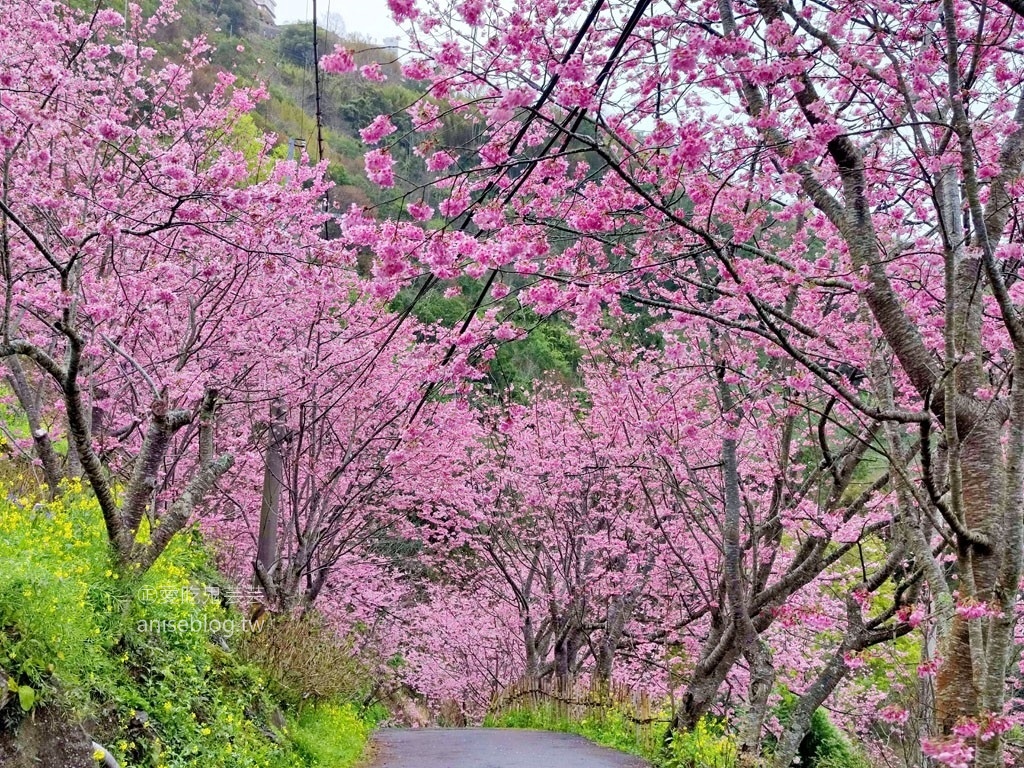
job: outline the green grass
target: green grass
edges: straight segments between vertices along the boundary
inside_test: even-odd
[[[301,765],[313,768],[320,766],[352,766],[359,760],[374,725],[359,714],[352,704],[341,705],[326,703],[305,707],[290,723],[289,729],[295,755],[302,760]]]
[[[345,768],[356,763],[371,728],[350,704],[324,702],[287,715],[283,734],[275,729],[276,711],[284,706],[266,671],[241,660],[233,648],[243,627],[243,617],[215,592],[225,586],[197,532],[187,532],[177,538],[141,580],[128,584],[111,564],[101,516],[92,495],[73,481],[59,500],[50,503],[0,487],[0,667],[11,677],[19,699],[4,709],[0,727],[17,727],[17,719],[40,707],[58,711],[68,722],[91,722],[90,735],[108,748],[125,768]]]

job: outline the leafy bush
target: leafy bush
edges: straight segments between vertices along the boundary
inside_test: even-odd
[[[304,707],[296,717],[290,720],[289,731],[295,755],[302,762],[289,764],[288,768],[307,766],[311,768],[345,766],[353,765],[361,755],[372,728],[370,724],[360,717],[354,706],[324,703]]]
[[[736,765],[737,755],[736,741],[726,732],[725,723],[719,719],[706,716],[699,721],[693,730],[674,734],[668,744],[663,764],[668,768],[732,768]]]
[[[810,731],[804,741],[808,742],[809,759],[807,763],[815,768],[869,768],[869,763],[857,750],[847,737],[831,722],[823,709],[818,709],[812,717]]]

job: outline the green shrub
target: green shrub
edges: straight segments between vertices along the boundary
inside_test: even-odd
[[[647,754],[650,750],[650,746],[644,738],[642,730],[622,712],[614,708],[608,708],[581,721],[576,732],[594,742],[606,746],[625,752],[641,755]]]
[[[362,754],[366,742],[373,727],[359,715],[352,704],[341,705],[324,703],[303,707],[297,717],[289,719],[289,733],[293,746],[294,754],[301,762],[290,762],[282,764],[281,768],[297,768],[302,765],[311,768],[344,768],[355,764]]]
[[[732,768],[736,765],[737,749],[735,740],[726,730],[725,723],[722,719],[705,716],[699,721],[693,730],[673,734],[667,746],[664,764],[666,768]]]
[[[809,742],[808,746],[810,765],[814,768],[869,768],[869,763],[839,728],[830,721],[825,710],[818,708],[812,717],[810,731],[804,741]]]

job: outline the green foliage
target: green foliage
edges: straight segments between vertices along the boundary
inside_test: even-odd
[[[121,591],[108,564],[108,554],[102,531],[78,514],[67,514],[67,507],[91,515],[77,485],[62,499],[49,504],[38,504],[32,496],[6,497],[0,503],[0,664],[19,685],[31,686],[42,703],[54,697],[61,688],[77,707],[86,703],[77,692],[87,689],[94,678],[109,678],[113,672],[109,627],[113,611],[113,596]]]
[[[524,338],[502,343],[489,366],[489,380],[496,390],[517,393],[521,397],[532,390],[537,380],[553,380],[563,385],[577,382],[577,369],[582,357],[582,351],[572,335],[569,326],[557,318],[543,318],[526,309],[517,309],[508,320],[528,332]],[[462,278],[458,281],[462,290],[458,295],[448,297],[434,290],[417,298],[418,288],[406,288],[391,302],[390,310],[397,312],[405,310],[415,300],[412,312],[416,319],[427,325],[437,323],[449,328],[454,327],[464,320],[484,285],[481,281]]]
[[[470,307],[469,303],[463,295],[449,298],[435,292],[431,292],[419,299],[413,310],[414,316],[421,322],[427,324],[439,323],[447,327],[452,327],[463,320]],[[416,294],[412,289],[396,298],[395,305],[401,307],[407,306]]]
[[[58,501],[44,502],[0,488],[0,667],[10,678],[15,700],[0,712],[0,727],[16,727],[24,712],[44,707],[60,712],[62,720],[99,723],[90,735],[108,747],[124,768],[248,768],[302,765],[349,766],[367,739],[368,727],[352,711],[334,702],[292,718],[283,735],[277,731],[279,702],[266,672],[231,649],[248,622],[235,611],[225,606],[212,588],[219,580],[197,533],[186,533],[176,538],[149,572],[128,584],[112,566],[102,520],[95,498],[73,480]],[[333,750],[330,763],[318,763],[299,736],[315,730],[319,712],[332,724],[330,734],[318,738],[322,748]]]
[[[262,158],[263,146],[262,142],[263,132],[250,114],[243,114],[233,123],[229,140],[232,148],[243,153],[253,182],[262,181],[269,177],[273,165]]]
[[[509,317],[510,322],[527,331],[527,337],[501,344],[489,367],[489,376],[494,388],[503,391],[529,392],[537,380],[552,379],[561,383],[574,383],[577,379],[577,368],[582,357],[582,351],[572,336],[568,325],[553,317],[543,318],[528,310],[519,308]],[[483,287],[482,281],[460,278],[461,293],[450,297],[434,291],[415,299],[418,292],[415,287],[403,290],[391,303],[391,311],[402,312],[416,299],[412,313],[421,322],[427,324],[437,323],[450,328],[463,321]]]
[[[249,0],[197,0],[197,5],[201,12],[208,14],[217,20],[219,26],[229,35],[239,36],[249,32],[255,32],[259,26],[258,14],[253,3]]]
[[[847,737],[829,720],[825,711],[819,708],[812,717],[810,731],[803,741],[807,744],[807,757],[804,763],[812,768],[869,768],[869,763],[856,749]],[[801,744],[801,754],[803,758],[804,744]]]
[[[282,60],[299,67],[311,66],[313,61],[313,31],[311,22],[303,22],[284,26],[278,28],[277,43],[277,51]],[[320,54],[329,53],[333,48],[334,44],[338,42],[338,37],[322,27],[318,27],[318,46]]]
[[[17,689],[18,698],[21,709],[25,712],[30,712],[35,703],[35,691],[30,685],[19,685]]]
[[[360,757],[373,726],[360,716],[352,704],[341,705],[329,703],[323,703],[304,707],[295,718],[289,718],[289,731],[296,760],[282,765],[281,768],[297,768],[302,765],[311,768],[344,768],[355,764]]]
[[[737,755],[737,747],[734,739],[726,730],[725,723],[722,719],[704,716],[692,731],[673,734],[667,746],[666,752],[661,761],[665,768],[732,768],[736,765]]]
[[[798,753],[802,764],[806,768],[870,768],[870,764],[839,728],[832,723],[825,710],[819,708],[812,714],[810,730],[801,742]],[[783,725],[787,724],[797,700],[797,696],[785,690],[782,695],[782,700],[776,709],[779,722]],[[769,750],[772,745],[768,744]]]
[[[526,338],[502,344],[490,369],[491,378],[499,389],[513,388],[521,391],[529,389],[534,381],[546,377],[552,377],[561,382],[573,382],[576,378],[576,370],[583,354],[565,325],[555,320],[546,320],[533,326]]]

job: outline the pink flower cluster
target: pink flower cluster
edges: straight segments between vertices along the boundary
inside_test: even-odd
[[[960,740],[955,740],[943,742],[934,742],[930,740],[924,740],[921,745],[923,754],[935,761],[950,768],[970,768],[974,753],[974,749]]]
[[[323,56],[320,61],[320,65],[323,71],[328,73],[339,74],[355,71],[355,63],[352,52],[335,44],[335,50],[330,54]]]
[[[397,130],[396,126],[391,121],[390,116],[386,115],[379,115],[365,128],[360,130],[360,134],[364,142],[368,144],[373,144],[377,143]]]
[[[367,176],[370,180],[382,187],[393,187],[395,182],[394,165],[393,158],[387,149],[368,151],[364,157],[365,168]]]

